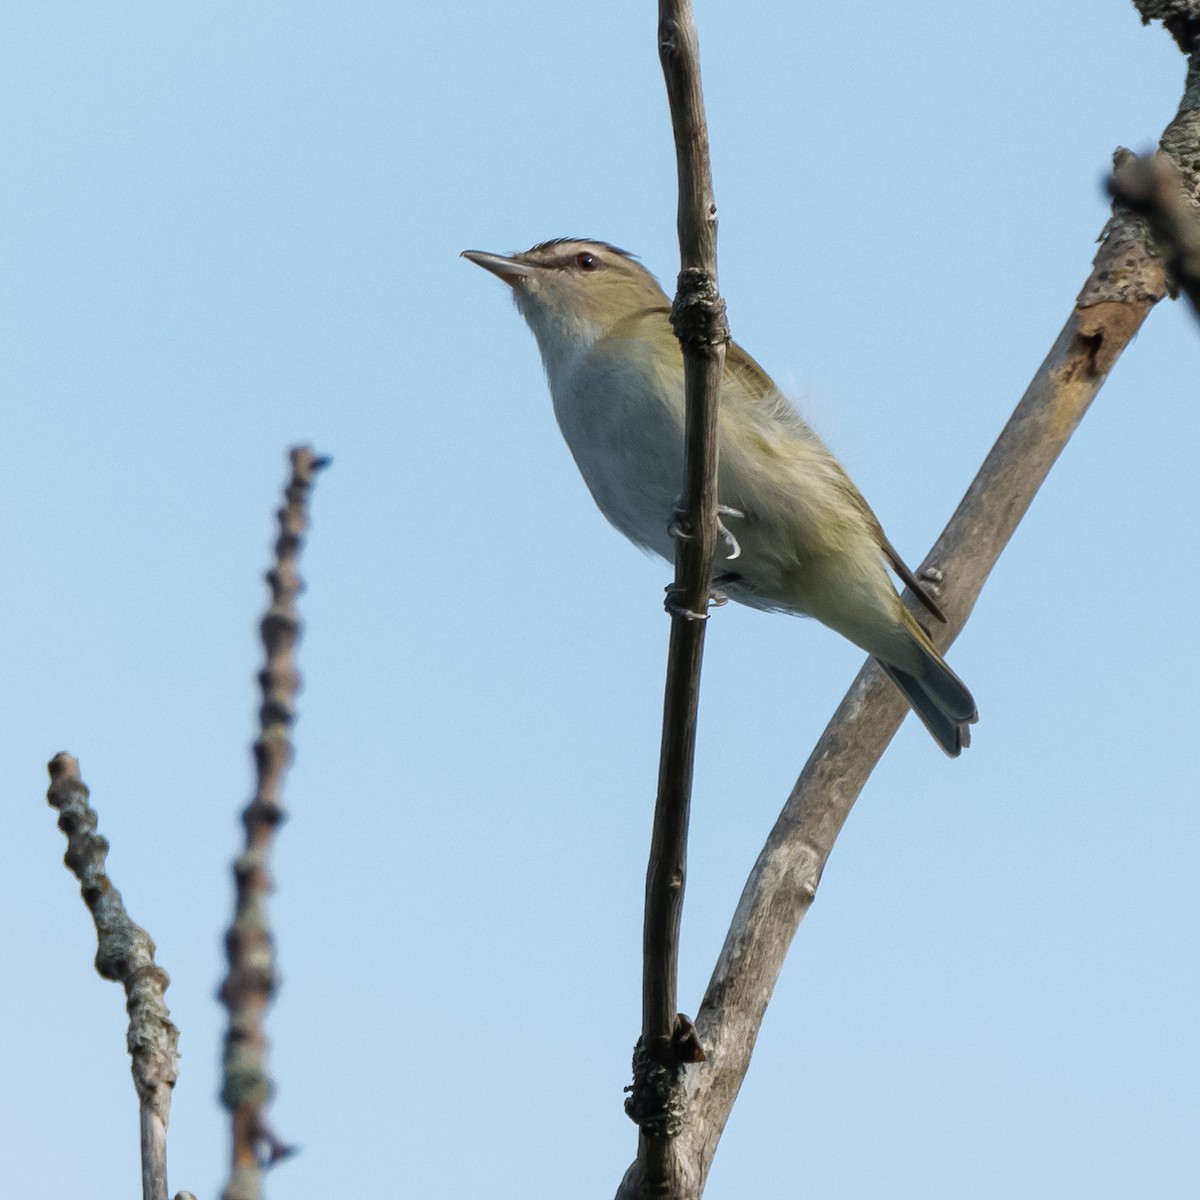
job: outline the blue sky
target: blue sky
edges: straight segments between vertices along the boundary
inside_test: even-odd
[[[112,878],[157,942],[183,1051],[170,1140],[171,1185],[211,1197],[223,1183],[227,1135],[215,1101],[222,1014],[215,1001],[253,730],[258,618],[286,447],[306,440],[335,459],[315,493],[301,661],[305,682],[273,907],[285,988],[270,1018],[279,1133],[304,1151],[268,1180],[275,1197],[362,1194],[517,1197],[612,1193],[635,1147],[620,1096],[639,1022],[640,912],[668,625],[659,603],[670,569],[628,547],[594,511],[555,428],[534,345],[499,282],[456,257],[464,247],[511,251],[559,234],[598,236],[635,250],[669,287],[677,266],[673,150],[649,4],[425,5],[292,3],[79,6],[48,1],[1,17],[3,490],[0,666],[9,696],[0,738],[9,981],[0,1000],[5,1176],[14,1195],[128,1196],[137,1187],[137,1127],[119,991],[93,975],[94,937],[43,794],[52,753],[78,754],[109,839]],[[1181,305],[1162,304],[1124,357],[1022,525],[950,657],[982,711],[972,750],[949,763],[910,718],[853,811],[788,961],[711,1178],[708,1197],[1071,1198],[1185,1195],[1196,1181],[1199,1092],[1195,683],[1197,328]],[[1143,29],[1129,2],[697,7],[720,223],[720,278],[734,334],[796,399],[854,476],[906,559],[921,560],[1070,312],[1107,213],[1101,183],[1114,147],[1149,148],[1177,107],[1184,61],[1162,28]],[[681,1005],[694,1013],[755,851],[862,656],[818,625],[727,607],[709,626],[681,976]]]

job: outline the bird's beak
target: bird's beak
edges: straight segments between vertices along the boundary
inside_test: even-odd
[[[494,274],[510,285],[517,283],[520,279],[533,273],[533,268],[515,258],[474,250],[466,250],[460,255]]]

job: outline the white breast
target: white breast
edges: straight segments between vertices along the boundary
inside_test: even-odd
[[[668,374],[655,380],[649,345],[622,340],[614,346],[606,342],[578,355],[573,361],[546,367],[556,416],[562,434],[597,505],[612,524],[638,545],[672,559],[675,550],[668,530],[681,489],[683,466],[683,380]]]

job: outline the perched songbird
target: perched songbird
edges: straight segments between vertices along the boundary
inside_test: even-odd
[[[714,568],[714,587],[747,606],[813,616],[876,658],[945,752],[955,757],[969,741],[969,725],[977,720],[976,703],[900,599],[887,572],[888,563],[939,620],[945,619],[885,536],[879,522],[847,474],[758,364],[736,344],[729,344],[720,388],[718,493],[724,533]],[[506,281],[539,346],[560,429],[599,508],[612,524],[637,545],[674,560],[672,524],[683,480],[685,399],[682,351],[669,321],[670,301],[652,275],[630,255],[604,242],[557,238],[511,256],[465,250],[464,256]]]

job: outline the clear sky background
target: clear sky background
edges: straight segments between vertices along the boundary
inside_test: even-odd
[[[256,709],[257,627],[287,446],[306,440],[335,460],[318,485],[304,575],[301,713],[272,907],[285,986],[270,1019],[278,1132],[304,1151],[267,1181],[272,1197],[393,1195],[504,1199],[612,1195],[636,1143],[620,1103],[639,1022],[641,896],[656,768],[669,568],[628,547],[596,513],[557,434],[534,343],[499,282],[456,256],[466,247],[510,252],[555,235],[599,236],[637,252],[670,288],[677,266],[674,158],[650,4],[118,3],[99,7],[45,0],[0,17],[2,394],[0,829],[6,851],[0,1163],[11,1196],[130,1197],[138,1188],[137,1127],[120,990],[93,974],[94,935],[44,797],[51,754],[76,753],[109,837],[111,877],[157,942],[183,1052],[170,1136],[171,1186],[213,1197],[225,1179],[226,1122],[218,1107],[219,983]],[[711,1199],[1068,1200],[1190,1195],[1200,1169],[1196,563],[1199,331],[1181,304],[1153,312],[1033,506],[950,656],[982,711],[972,749],[952,763],[909,718],[852,814],[792,950],[710,1180]],[[1116,145],[1150,148],[1177,108],[1185,62],[1162,27],[1142,28],[1129,0],[1011,0],[1010,4],[721,5],[697,8],[720,219],[720,277],[734,333],[796,399],[851,472],[909,562],[922,559],[1071,311],[1108,211],[1101,183]],[[811,746],[861,663],[861,653],[815,624],[726,607],[709,626],[680,999],[694,1013],[754,856]]]

